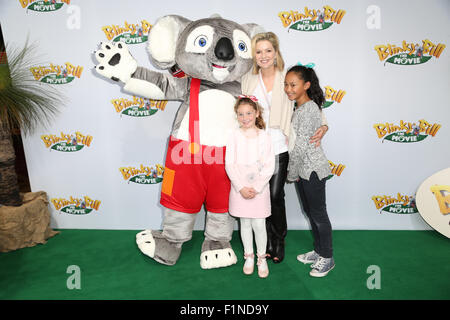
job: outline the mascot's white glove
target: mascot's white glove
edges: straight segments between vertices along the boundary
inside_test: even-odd
[[[132,74],[137,70],[137,63],[130,53],[126,44],[122,42],[112,43],[105,43],[101,42],[101,50],[96,51],[95,54],[97,60],[99,64],[94,69],[101,75],[116,81],[121,81],[125,83],[129,81]]]

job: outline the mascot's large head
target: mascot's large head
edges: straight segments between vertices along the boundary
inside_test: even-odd
[[[150,31],[148,49],[153,64],[157,67],[163,69],[168,69],[176,65],[186,74],[192,77],[217,83],[223,83],[238,80],[252,67],[251,37],[262,29],[255,24],[247,24],[241,25],[235,22],[216,17],[192,21],[177,15],[170,15],[158,19]]]

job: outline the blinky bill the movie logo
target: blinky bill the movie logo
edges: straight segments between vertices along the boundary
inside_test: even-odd
[[[288,32],[291,28],[293,30],[310,32],[313,31],[320,31],[324,30],[328,28],[335,23],[340,24],[344,15],[345,15],[346,11],[340,9],[336,10],[325,4],[322,11],[314,9],[310,10],[306,6],[303,13],[296,11],[281,11],[278,15],[282,23],[285,28],[289,27]]]
[[[378,138],[383,138],[382,143],[385,140],[402,143],[409,143],[422,141],[430,135],[433,137],[437,134],[438,131],[441,127],[441,125],[428,123],[425,119],[421,119],[418,124],[415,123],[405,122],[401,120],[399,125],[395,125],[391,123],[379,123],[372,126],[376,131]]]
[[[100,200],[94,200],[87,196],[85,196],[81,199],[75,198],[71,196],[70,199],[60,198],[53,198],[50,200],[53,205],[57,211],[61,213],[65,213],[75,215],[86,215],[90,213],[94,210],[98,211],[100,206],[101,202]]]
[[[20,3],[22,7],[23,8],[27,7],[28,11],[29,10],[40,12],[50,12],[58,10],[65,4],[70,5],[70,0],[19,0]]]
[[[85,146],[90,147],[93,137],[89,135],[84,135],[78,131],[73,134],[66,134],[61,131],[60,137],[52,134],[48,135],[42,135],[41,138],[44,143],[46,148],[50,148],[50,150],[54,150],[62,152],[75,152],[79,151],[85,147]]]
[[[413,214],[418,212],[416,207],[415,198],[412,196],[403,195],[398,192],[397,197],[385,196],[387,195],[381,196],[373,196],[372,199],[375,205],[376,209],[381,209],[380,213],[386,212],[390,213],[399,214]]]
[[[404,40],[401,47],[392,44],[382,45],[376,45],[375,50],[377,53],[380,61],[385,60],[385,64],[389,63],[397,65],[413,65],[422,64],[430,60],[432,57],[439,58],[446,46],[440,43],[436,44],[427,39],[423,40],[421,45],[414,43],[408,43]]]
[[[129,24],[126,20],[124,27],[117,25],[103,26],[102,30],[105,34],[108,40],[115,42],[121,41],[127,44],[139,44],[148,41],[148,34],[152,26],[150,23],[145,20],[141,20],[141,24]]]
[[[133,96],[133,100],[131,100],[124,98],[110,100],[118,114],[119,112],[121,116],[126,115],[132,117],[144,117],[151,116],[159,110],[164,110],[167,104],[167,100],[154,100],[144,99],[139,97]]]
[[[31,67],[30,70],[34,76],[35,80],[49,84],[66,84],[72,82],[76,78],[80,78],[84,67],[79,66],[75,66],[68,62],[64,65],[58,65],[50,64],[49,66],[45,66]]]
[[[139,168],[128,166],[130,167],[123,167],[119,168],[119,172],[120,171],[124,180],[138,184],[153,184],[160,183],[163,179],[164,168],[161,164],[156,164],[155,167],[151,167],[145,166],[141,164]]]

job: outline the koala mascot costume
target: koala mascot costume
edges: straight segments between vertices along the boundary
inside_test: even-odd
[[[200,264],[203,269],[224,267],[237,263],[237,258],[230,244],[235,220],[228,213],[230,183],[224,167],[225,147],[228,134],[238,126],[233,106],[241,90],[240,78],[252,67],[251,37],[262,29],[254,24],[243,25],[217,17],[191,21],[181,16],[169,15],[158,19],[150,31],[148,49],[153,65],[160,69],[169,69],[177,65],[188,77],[180,78],[139,67],[124,43],[101,43],[101,49],[95,53],[98,64],[95,70],[103,76],[124,83],[124,90],[135,95],[158,100],[182,100],[174,122],[166,156],[160,203],[164,206],[163,231],[145,230],[136,235],[137,245],[144,254],[163,264],[174,265],[180,256],[182,244],[191,239],[196,216],[205,202],[207,212]]]

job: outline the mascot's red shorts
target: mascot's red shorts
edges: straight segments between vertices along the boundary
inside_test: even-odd
[[[228,207],[230,187],[230,181],[225,170],[225,147],[214,147],[195,144],[191,144],[186,141],[177,139],[171,136],[167,152],[162,186],[160,204],[167,208],[186,213],[196,213],[200,211],[203,204],[205,202],[207,211],[215,213],[223,213],[228,212]]]

